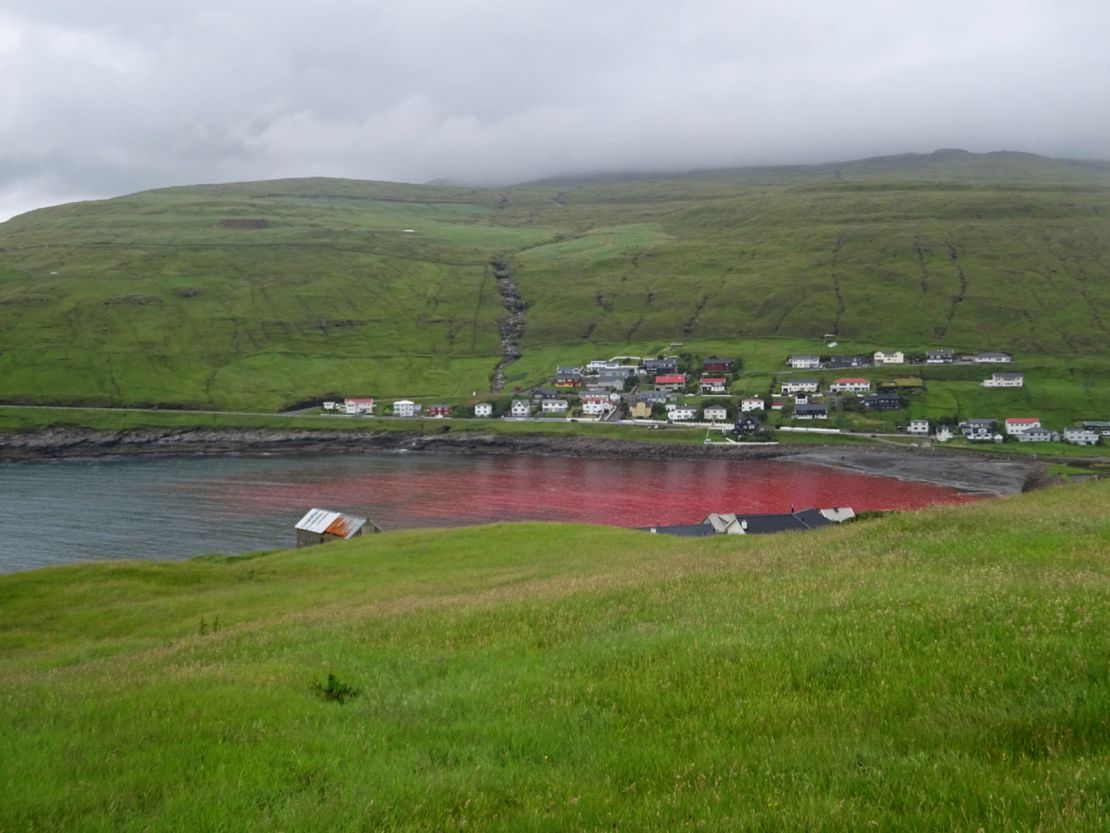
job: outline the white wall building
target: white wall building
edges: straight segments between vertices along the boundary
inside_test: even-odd
[[[1023,387],[1024,381],[1023,373],[1017,372],[994,372],[990,378],[984,380],[981,385],[988,388],[1018,388]]]
[[[764,411],[765,409],[764,399],[756,397],[749,397],[741,399],[741,413],[747,413],[753,411]]]
[[[526,400],[514,400],[511,405],[510,412],[512,417],[517,418],[526,418],[530,416],[531,410],[530,403]]]
[[[852,377],[845,377],[837,379],[829,385],[829,391],[837,393],[846,393],[859,394],[871,392],[871,383],[866,378]]]
[[[1043,428],[1041,421],[1037,418],[1016,418],[1012,417],[1005,420],[1005,430],[1007,434],[1013,436],[1029,430]]]
[[[344,412],[347,414],[374,414],[375,400],[372,398],[349,398],[344,400]]]
[[[903,364],[905,360],[903,351],[894,351],[890,352],[882,351],[876,351],[873,356],[873,361],[875,365],[888,365]]]
[[[677,406],[668,411],[668,419],[672,421],[691,421],[695,419],[696,415],[696,408],[689,406]]]
[[[416,407],[414,402],[409,400],[400,400],[393,403],[393,415],[397,417],[414,417],[416,412]]]
[[[567,400],[563,399],[546,399],[541,402],[541,412],[545,414],[565,414],[569,408],[569,404]]]
[[[728,419],[727,409],[723,406],[717,405],[711,405],[703,409],[703,416],[705,420],[714,421],[723,421]]]
[[[912,419],[909,423],[906,429],[908,434],[922,436],[928,435],[930,429],[930,425],[928,419]]]
[[[1087,446],[1092,446],[1098,444],[1100,437],[1098,433],[1092,430],[1081,428],[1067,428],[1063,433],[1063,437],[1064,441],[1072,444]]]
[[[788,363],[791,368],[798,369],[818,369],[821,365],[820,357],[815,355],[793,355],[788,358]]]
[[[608,413],[613,410],[614,405],[607,396],[583,396],[581,399],[582,408],[584,415],[596,416],[600,416]]]
[[[781,383],[781,393],[786,394],[809,393],[816,393],[819,388],[819,381],[815,379],[799,379],[795,380],[786,380]]]
[[[474,413],[475,417],[480,417],[480,418],[492,416],[493,410],[493,405],[490,403],[480,403],[474,406]]]

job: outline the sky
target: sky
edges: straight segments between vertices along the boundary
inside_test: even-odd
[[[834,161],[947,147],[1018,150],[1065,157],[1110,159],[1110,3],[1106,0],[705,0],[400,0],[312,0],[0,0],[0,220],[38,206],[171,185],[316,175],[422,182],[435,179],[497,185],[562,174]]]

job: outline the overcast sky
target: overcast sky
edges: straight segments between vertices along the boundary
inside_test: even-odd
[[[465,181],[511,182],[559,173],[835,160],[946,147],[1023,150],[1061,156],[1110,159],[1110,0],[604,0],[310,0],[0,0],[0,218],[45,204],[174,184],[313,175],[420,181],[444,177]]]

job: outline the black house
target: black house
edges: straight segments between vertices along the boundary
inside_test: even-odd
[[[872,356],[868,355],[858,355],[831,356],[825,366],[830,369],[840,369],[864,367],[871,365]]]
[[[669,357],[658,359],[645,359],[642,364],[643,370],[652,373],[673,373],[677,371],[677,363],[678,361],[676,357]]]
[[[762,430],[762,425],[759,418],[748,414],[742,414],[737,417],[735,424],[735,431],[738,433],[756,433]]]
[[[872,411],[887,411],[898,410],[902,408],[902,404],[898,395],[894,393],[877,393],[868,395],[863,397],[862,402],[864,409]]]

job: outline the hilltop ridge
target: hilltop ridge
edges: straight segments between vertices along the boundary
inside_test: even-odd
[[[1005,350],[1046,364],[1071,387],[1065,401],[1089,400],[1084,417],[1099,417],[1105,352],[1110,348],[1110,241],[1105,232],[1110,203],[1110,167],[1010,153],[976,154],[945,152],[843,163],[491,188],[429,186],[314,178],[168,188],[108,200],[40,209],[0,225],[0,402],[278,409],[336,392],[388,396],[465,398],[486,392],[501,362],[507,389],[537,383],[557,365],[598,354],[651,353],[679,340],[692,350],[730,351],[767,376],[791,350],[814,350],[833,332],[847,349],[950,347]],[[505,361],[501,330],[507,314],[491,264],[508,263],[523,314],[518,360]]]

